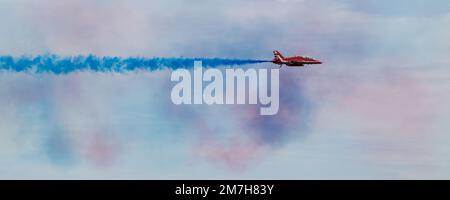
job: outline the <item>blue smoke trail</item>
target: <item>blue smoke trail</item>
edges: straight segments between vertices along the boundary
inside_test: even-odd
[[[154,58],[132,57],[127,58],[113,57],[98,57],[93,55],[85,56],[62,57],[55,55],[43,55],[39,56],[31,57],[24,56],[20,57],[6,56],[0,56],[0,71],[27,72],[43,73],[66,74],[74,72],[88,71],[101,72],[124,72],[138,70],[144,70],[151,71],[163,69],[178,69],[182,68],[189,69],[194,67],[194,61],[202,61],[204,67],[210,67],[215,68],[221,66],[232,66],[270,62],[263,60],[251,60],[212,58]]]

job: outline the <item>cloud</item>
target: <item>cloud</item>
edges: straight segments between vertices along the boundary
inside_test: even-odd
[[[367,0],[363,1],[353,0],[340,0],[356,11],[365,12],[372,14],[384,15],[397,16],[426,16],[448,14],[450,11],[450,6],[443,0],[439,0],[431,2],[424,0],[398,0],[394,1],[380,0]]]
[[[450,110],[446,102],[448,53],[450,49],[448,30],[449,15],[444,0],[425,4],[421,1],[410,1],[404,8],[403,1],[390,2],[384,1],[277,0],[252,1],[145,1],[141,0],[123,1],[63,1],[49,0],[39,1],[24,0],[20,1],[1,1],[0,53],[14,56],[53,53],[63,56],[90,54],[101,56],[211,57],[265,59],[272,57],[271,50],[278,49],[287,55],[308,54],[324,61],[324,65],[297,69],[282,68],[280,114],[272,117],[255,116],[256,107],[248,106],[241,107],[175,106],[170,103],[170,70],[124,74],[83,72],[60,76],[43,74],[0,72],[0,103],[7,106],[0,108],[0,155],[10,155],[0,161],[17,165],[17,170],[41,166],[46,173],[67,178],[67,171],[87,178],[101,170],[112,169],[110,176],[119,176],[127,170],[153,177],[170,176],[175,171],[193,173],[197,170],[209,175],[215,172],[231,175],[236,173],[250,178],[254,169],[259,177],[276,177],[283,173],[279,169],[296,169],[289,177],[297,177],[315,170],[317,177],[325,177],[316,170],[336,172],[335,166],[381,166],[375,174],[395,173],[411,166],[415,174],[424,173],[408,151],[418,145],[424,148],[413,152],[436,155],[428,170],[439,167],[447,163],[443,156],[447,150],[441,145],[433,147],[421,139],[426,136],[428,141],[438,141],[439,133],[447,133],[448,126],[440,124],[446,122]],[[371,167],[360,168],[358,173],[341,167],[342,174],[371,175]],[[395,165],[393,160],[380,158],[385,154],[407,160],[408,166]],[[394,149],[385,153],[382,148],[393,147],[397,144],[403,144],[405,149]],[[362,155],[353,152],[360,147],[373,147]],[[288,147],[290,153],[275,159],[271,156],[283,151]],[[334,158],[327,159],[327,167],[320,159],[331,152]],[[310,166],[303,159],[316,159]],[[368,165],[364,158],[373,158]],[[277,160],[277,165],[266,165]],[[131,177],[137,177],[132,173],[126,173]]]

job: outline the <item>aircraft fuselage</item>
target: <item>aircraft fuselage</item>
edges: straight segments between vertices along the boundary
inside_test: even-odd
[[[309,57],[303,56],[287,57],[283,57],[283,55],[277,51],[274,51],[274,59],[272,62],[281,66],[284,65],[292,67],[302,67],[306,65],[322,64],[322,62],[320,61]]]

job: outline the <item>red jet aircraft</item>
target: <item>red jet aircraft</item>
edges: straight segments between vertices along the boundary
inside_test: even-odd
[[[305,65],[314,64],[322,64],[322,62],[306,56],[285,57],[279,52],[279,51],[274,51],[274,60],[272,61],[275,65],[276,64],[280,65],[280,68],[284,65],[291,67],[301,67]]]

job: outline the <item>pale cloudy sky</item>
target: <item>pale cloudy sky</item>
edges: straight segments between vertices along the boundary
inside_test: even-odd
[[[84,0],[0,0],[0,54],[18,56],[50,53],[62,55],[89,54],[119,56],[209,57],[270,59],[273,48],[289,54],[306,54],[324,60],[324,65],[299,69],[281,69],[280,115],[269,117],[254,116],[252,106],[195,106],[175,107],[170,100],[170,71],[136,72],[125,74],[106,74],[86,72],[62,76],[43,74],[0,72],[0,139],[0,178],[113,179],[129,178],[138,179],[232,179],[337,179],[372,179],[450,178],[450,105],[450,75],[448,55],[450,51],[450,7],[447,1],[327,0],[268,0],[228,1],[198,0],[194,1],[172,0]]]

